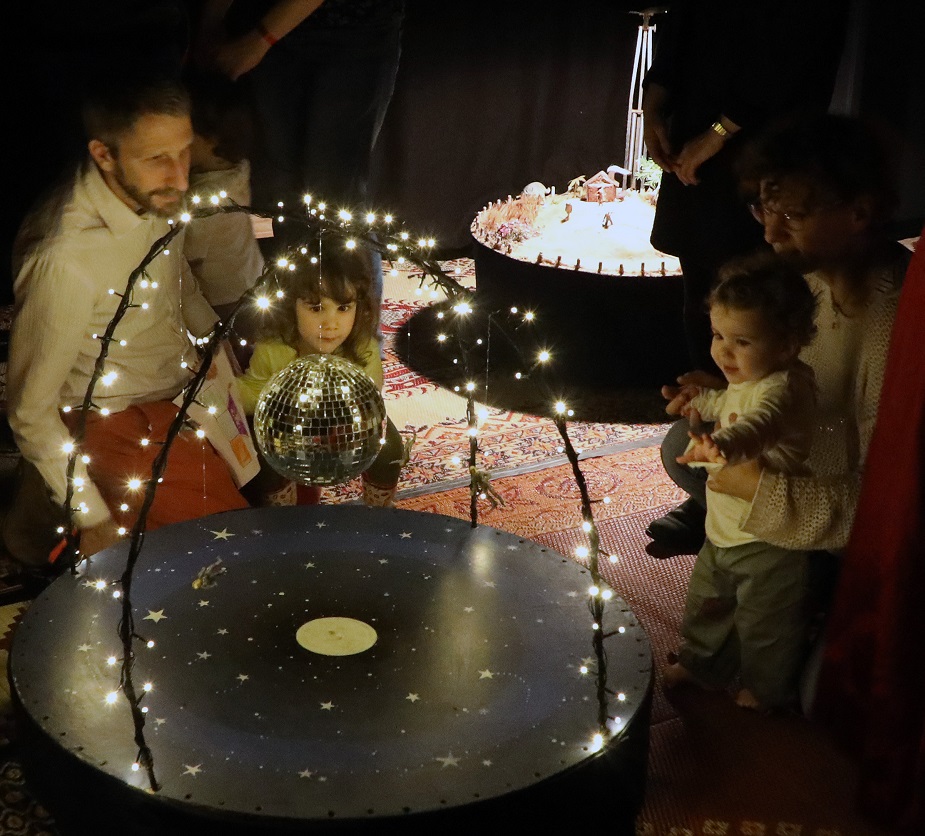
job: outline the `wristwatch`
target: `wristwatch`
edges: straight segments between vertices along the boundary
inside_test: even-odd
[[[730,133],[721,123],[720,121],[716,121],[709,126],[714,132],[724,139],[728,137]]]

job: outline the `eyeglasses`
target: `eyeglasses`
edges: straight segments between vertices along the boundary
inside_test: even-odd
[[[787,229],[791,231],[797,231],[802,227],[808,217],[818,212],[842,205],[845,201],[837,201],[818,205],[809,210],[801,211],[783,211],[773,204],[766,203],[759,199],[748,204],[749,209],[754,218],[760,223],[765,224],[769,216],[776,216],[782,219]]]

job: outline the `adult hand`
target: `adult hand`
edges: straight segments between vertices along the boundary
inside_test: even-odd
[[[737,497],[748,502],[753,500],[758,488],[762,472],[762,466],[755,460],[749,460],[738,464],[726,466],[712,474],[707,481],[707,487],[717,492]]]
[[[257,66],[266,54],[270,46],[257,32],[251,32],[232,41],[228,41],[218,46],[214,53],[214,63],[217,69],[234,81]]]
[[[686,410],[691,400],[700,394],[700,387],[693,385],[674,386],[662,386],[661,393],[664,398],[669,401],[666,407],[666,414],[673,415],[681,414],[687,416]]]
[[[82,555],[89,557],[106,548],[113,545],[121,539],[123,535],[119,534],[117,524],[111,518],[92,527],[85,528],[80,531],[80,551]]]
[[[696,185],[700,182],[696,175],[698,168],[706,161],[715,155],[723,147],[724,141],[722,137],[712,129],[708,129],[686,143],[676,158],[674,172],[685,185]]]
[[[694,386],[702,388],[715,389],[723,389],[727,387],[728,383],[722,376],[717,376],[701,370],[695,370],[678,376],[677,381],[680,386]]]

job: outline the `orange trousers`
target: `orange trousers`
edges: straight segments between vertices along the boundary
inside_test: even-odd
[[[145,494],[145,487],[131,489],[129,482],[136,478],[146,483],[151,477],[151,465],[161,450],[168,430],[178,411],[177,406],[167,400],[135,405],[106,417],[92,412],[88,417],[82,449],[90,458],[88,474],[101,493],[114,519],[130,530],[134,525]],[[225,463],[207,440],[197,438],[194,431],[186,428],[179,433],[171,446],[166,467],[146,519],[146,530],[223,511],[249,507],[236,487]],[[78,416],[72,412],[62,417],[72,431],[76,428]]]

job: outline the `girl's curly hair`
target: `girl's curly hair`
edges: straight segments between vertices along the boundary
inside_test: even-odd
[[[810,344],[816,332],[815,317],[819,301],[801,274],[771,252],[760,252],[728,262],[721,268],[718,279],[707,299],[708,308],[716,304],[735,310],[757,310],[768,328],[780,339],[795,338],[801,347]]]
[[[295,348],[298,344],[296,301],[301,300],[313,305],[319,304],[324,296],[341,304],[356,302],[355,322],[350,334],[339,350],[346,359],[362,366],[369,360],[369,345],[376,337],[379,320],[379,306],[373,295],[373,264],[371,255],[367,250],[359,248],[349,250],[340,242],[330,242],[325,244],[315,264],[307,257],[291,262],[295,268],[279,267],[276,271],[277,286],[284,294],[281,302],[274,305],[262,330],[262,338],[278,339]]]

